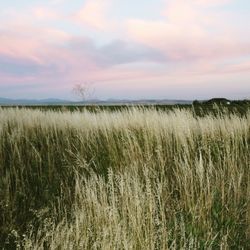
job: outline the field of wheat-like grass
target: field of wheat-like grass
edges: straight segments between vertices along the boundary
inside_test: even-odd
[[[192,111],[183,111],[177,110],[167,112],[138,108],[133,108],[115,112],[103,111],[95,113],[73,111],[45,111],[10,108],[0,110],[0,248],[9,249],[159,249],[250,249],[250,112],[245,117],[234,114],[208,115],[199,118],[193,115]]]

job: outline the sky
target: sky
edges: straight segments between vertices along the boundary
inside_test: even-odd
[[[37,99],[50,98],[76,99],[71,89],[77,84],[88,84],[93,91],[91,98],[107,99],[111,98],[120,99],[184,99],[188,100],[199,99],[208,99],[214,97],[224,97],[232,99],[243,99],[250,98],[250,0],[244,0],[64,0],[0,0],[0,97]]]

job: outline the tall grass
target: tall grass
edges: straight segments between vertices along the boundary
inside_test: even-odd
[[[182,111],[178,110],[167,112],[131,108],[127,110],[115,112],[102,111],[98,113],[80,112],[60,112],[19,109],[0,109],[0,247],[7,249],[23,248],[28,249],[249,249],[250,241],[250,112],[245,116],[224,114],[215,116],[211,115],[200,118],[194,116],[191,111]]]

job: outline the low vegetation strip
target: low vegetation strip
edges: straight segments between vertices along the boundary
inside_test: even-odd
[[[155,101],[151,103],[150,102],[142,104],[130,103],[124,104],[120,103],[116,104],[106,103],[101,105],[97,103],[88,104],[88,103],[73,104],[69,105],[68,104],[60,105],[55,104],[51,105],[22,105],[2,106],[2,108],[35,109],[46,111],[50,110],[53,111],[68,111],[72,112],[79,111],[87,111],[91,112],[96,113],[103,111],[117,112],[118,111],[125,111],[135,107],[140,108],[152,110],[153,109],[159,111],[172,111],[176,109],[183,110],[188,110],[192,112],[196,116],[202,117],[208,115],[221,115],[222,113],[229,114],[236,114],[241,116],[245,116],[250,110],[250,100],[238,100],[240,101],[233,100],[229,100],[222,98],[216,98],[206,101],[193,101],[193,104],[184,103],[180,104],[168,104]]]
[[[244,115],[233,112],[224,111],[197,117],[192,110],[176,109],[167,111],[138,107],[113,111],[102,110],[91,112],[86,110],[72,111],[65,109],[56,111],[50,110],[8,108],[0,109],[0,248],[7,249],[231,249],[249,249],[250,241],[250,111],[245,111]]]

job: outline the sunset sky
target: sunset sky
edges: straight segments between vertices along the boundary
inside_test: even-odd
[[[74,99],[72,92],[73,84],[91,82],[95,92],[93,98],[107,99],[112,98],[121,98],[138,99],[147,98],[188,99],[205,99],[213,97],[224,97],[233,99],[250,98],[250,0],[35,0],[0,0],[0,96],[11,98],[57,98]]]

